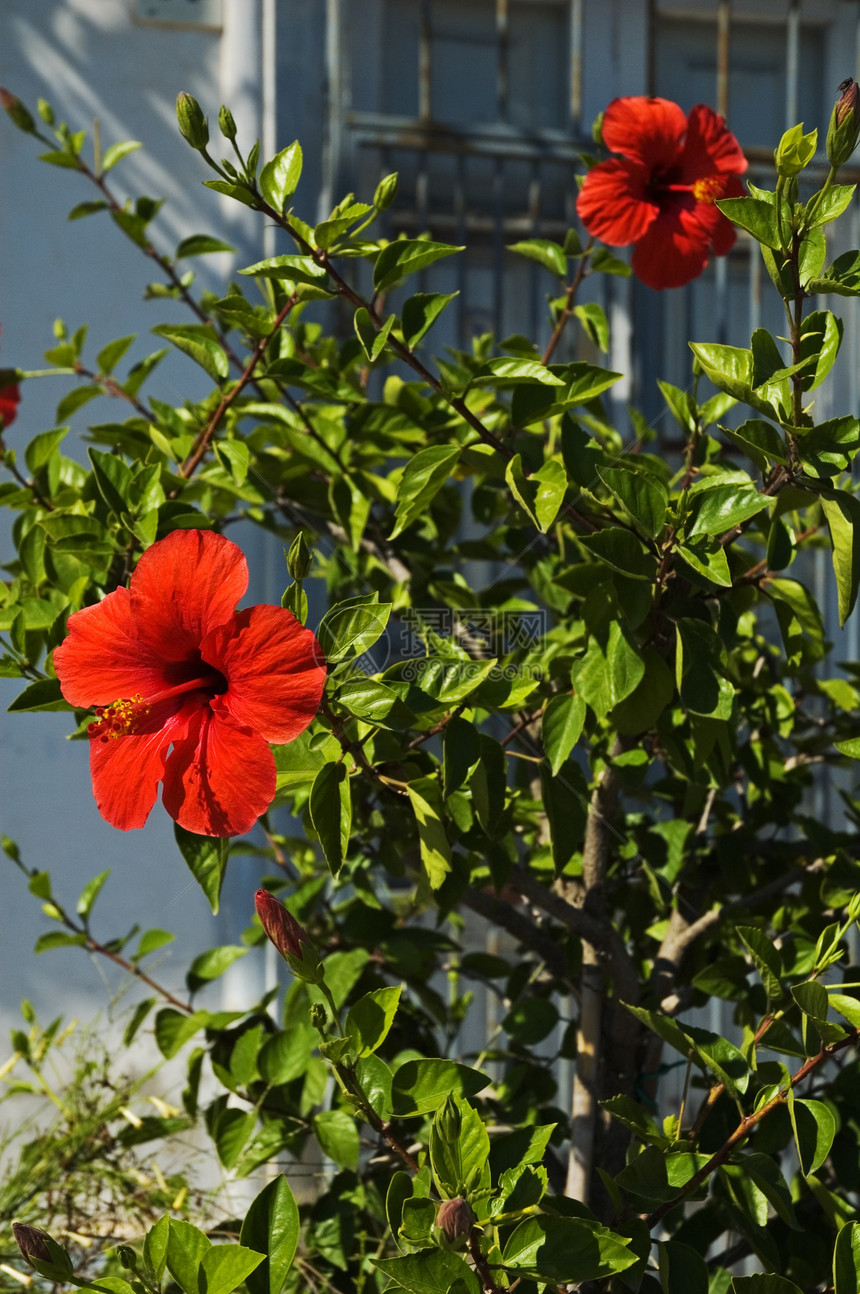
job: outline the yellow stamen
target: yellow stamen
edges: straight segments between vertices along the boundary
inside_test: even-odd
[[[697,201],[706,204],[713,204],[722,192],[723,182],[718,176],[710,176],[696,180],[691,186],[693,194]]]

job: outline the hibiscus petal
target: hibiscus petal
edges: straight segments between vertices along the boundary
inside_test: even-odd
[[[658,97],[630,96],[614,99],[604,113],[601,130],[606,147],[637,163],[650,172],[667,169],[674,162],[688,122],[681,108],[673,102]]]
[[[656,290],[681,287],[700,275],[707,263],[709,250],[707,237],[699,229],[697,237],[684,230],[677,212],[668,215],[664,214],[636,245],[632,259],[633,272],[642,283]]]
[[[689,112],[687,134],[678,161],[678,174],[682,181],[691,183],[699,178],[717,173],[722,174],[741,174],[746,171],[748,163],[735,136],[728,130],[724,118],[705,105],[699,103]]]
[[[196,714],[202,713],[200,702],[184,706],[179,712],[170,712],[169,703],[154,708],[133,734],[112,737],[96,736],[90,740],[90,762],[93,790],[99,812],[112,825],[122,830],[138,829],[144,825],[156,799],[158,783],[163,777],[167,752],[171,742],[182,739]]]
[[[715,255],[723,256],[735,246],[736,237],[735,226],[712,202],[697,202],[691,211],[684,211],[680,219],[685,236],[714,248]],[[726,198],[742,197],[742,189],[741,181],[732,178],[726,186],[726,191],[719,196]],[[736,186],[741,192],[737,193]]]
[[[141,637],[166,660],[184,661],[198,649],[205,634],[231,617],[248,584],[247,563],[240,549],[231,541],[210,531],[175,530],[145,551],[132,576],[130,587],[132,611]]]
[[[624,246],[642,237],[659,214],[659,206],[648,197],[648,173],[639,166],[621,159],[612,159],[596,166],[588,172],[577,200],[577,213],[588,231],[609,245]]]
[[[273,755],[263,737],[235,723],[229,718],[207,708],[194,715],[184,738],[176,742],[165,766],[163,800],[164,807],[180,826],[195,834],[211,836],[239,835],[249,831],[274,798],[276,786],[276,773]]]
[[[101,601],[70,616],[68,623],[68,636],[54,651],[53,661],[65,699],[75,706],[107,705],[119,698],[129,698],[139,694],[145,698],[155,694],[171,684],[168,664],[149,645],[141,641],[132,613],[128,589],[119,588]]]
[[[318,709],[326,678],[325,663],[317,639],[289,611],[275,606],[259,605],[237,613],[229,624],[213,631],[200,646],[203,659],[220,671],[229,682],[228,692],[213,700],[213,709],[230,713],[236,722],[260,733],[267,741],[283,743],[293,740],[309,725]]]

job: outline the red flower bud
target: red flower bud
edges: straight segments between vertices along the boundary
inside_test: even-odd
[[[447,1243],[452,1243],[467,1236],[475,1221],[475,1217],[472,1209],[468,1202],[462,1198],[458,1197],[442,1202],[437,1214],[436,1226],[443,1234]]]
[[[847,78],[839,87],[840,93],[833,108],[826,143],[826,153],[831,166],[837,168],[845,164],[852,154],[860,136],[860,114],[857,109],[860,104],[860,88],[854,78]]]
[[[25,1224],[13,1222],[12,1227],[14,1237],[22,1256],[29,1262],[34,1260],[51,1263],[52,1256],[47,1244],[45,1233],[35,1227]]]
[[[0,87],[0,104],[12,121],[14,125],[26,133],[36,134],[36,124],[29,111],[17,96]]]
[[[18,406],[20,402],[20,390],[17,384],[0,385],[0,431],[9,427],[16,417]]]
[[[309,944],[308,938],[304,930],[284,905],[267,890],[259,889],[255,895],[255,907],[264,931],[282,957],[290,956],[301,959],[303,955],[302,944]]]

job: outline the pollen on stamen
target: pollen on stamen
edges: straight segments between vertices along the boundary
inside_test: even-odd
[[[149,713],[150,706],[144,702],[139,692],[130,698],[122,698],[105,707],[95,707],[96,720],[88,726],[87,731],[90,738],[99,738],[104,741],[133,733],[139,721]]]
[[[723,180],[718,176],[708,176],[694,181],[691,187],[693,195],[698,202],[709,204],[713,204],[723,191]]]

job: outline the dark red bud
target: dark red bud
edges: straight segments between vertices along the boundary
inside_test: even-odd
[[[309,942],[306,934],[301,926],[284,905],[267,890],[259,889],[255,895],[255,908],[265,933],[280,954],[301,959],[303,955],[302,944]]]
[[[840,95],[836,102],[835,109],[837,125],[841,125],[850,113],[856,112],[860,98],[860,87],[856,81],[850,78],[840,84]]]
[[[0,105],[5,111],[16,126],[26,133],[35,133],[36,129],[35,121],[29,111],[17,96],[0,87]]]
[[[437,1214],[436,1225],[450,1244],[468,1235],[475,1221],[475,1217],[472,1209],[468,1202],[459,1197],[441,1203]]]
[[[14,1237],[22,1256],[28,1261],[40,1261],[49,1263],[53,1261],[51,1253],[46,1243],[45,1233],[35,1227],[25,1224],[13,1222],[12,1227]]]

